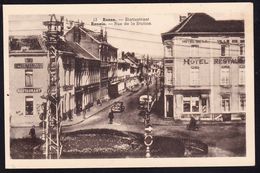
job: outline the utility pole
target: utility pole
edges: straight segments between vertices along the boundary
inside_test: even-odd
[[[147,86],[147,101],[148,99],[147,104],[147,112],[149,112],[149,58],[147,54],[147,76],[146,80]]]
[[[56,158],[59,159],[61,154],[62,149],[61,140],[60,142],[61,131],[62,109],[61,98],[60,94],[59,71],[58,56],[59,58],[59,51],[57,50],[60,43],[60,36],[63,35],[63,16],[60,21],[57,20],[55,15],[52,14],[49,21],[44,21],[43,24],[47,27],[47,31],[43,33],[46,40],[46,45],[48,52],[49,63],[48,68],[48,72],[49,76],[47,93],[46,102],[47,103],[45,124],[43,126],[43,133],[45,137],[45,153],[46,159],[51,159],[56,153]]]

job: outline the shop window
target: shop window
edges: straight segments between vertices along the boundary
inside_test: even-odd
[[[245,94],[241,94],[240,97],[239,101],[240,107],[240,111],[245,111],[246,107],[246,98]]]
[[[28,115],[33,115],[33,96],[26,96],[25,99],[25,114]]]
[[[244,67],[240,67],[239,70],[239,85],[245,85],[245,68]]]
[[[166,84],[171,85],[173,84],[173,68],[171,67],[166,67]]]
[[[197,45],[191,45],[190,56],[193,57],[199,57],[199,46]]]
[[[223,95],[222,98],[222,105],[221,103],[222,111],[225,112],[229,112],[230,110],[230,95]]]
[[[221,45],[221,56],[225,56],[226,54],[226,45]]]
[[[221,68],[220,81],[220,85],[221,85],[225,86],[230,85],[230,68],[228,67],[223,67]]]
[[[31,70],[25,70],[25,86],[28,87],[32,87],[33,85],[33,70],[29,69]]]
[[[202,107],[202,112],[205,113],[207,112],[207,99],[206,98],[202,98],[201,102],[203,103],[201,103]]]
[[[199,68],[191,68],[190,71],[190,85],[197,86],[199,85]]]
[[[165,46],[165,57],[169,57],[173,56],[173,54],[172,47],[170,45],[166,45],[168,46]]]
[[[183,112],[186,113],[195,113],[199,112],[199,97],[184,97],[183,100]]]

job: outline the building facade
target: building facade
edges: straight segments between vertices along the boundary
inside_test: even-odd
[[[41,121],[39,117],[42,111],[42,106],[46,101],[47,92],[49,80],[49,71],[51,67],[49,66],[50,60],[45,45],[41,36],[31,35],[33,36],[9,36],[9,74],[11,79],[9,84],[10,98],[10,111],[11,127],[30,126],[32,125],[39,126]],[[75,109],[74,81],[75,67],[75,55],[71,52],[69,52],[65,42],[64,41],[62,47],[66,47],[67,51],[59,50],[58,63],[59,72],[60,96],[62,97],[63,117],[72,117]]]
[[[245,70],[244,39],[244,21],[240,20],[216,20],[210,16],[204,13],[192,13],[185,18],[181,17],[182,21],[176,26],[168,32],[162,34],[162,39],[164,47],[164,117],[176,119],[189,120],[191,116],[206,120],[222,120],[245,119],[245,113],[246,100],[245,89]]]

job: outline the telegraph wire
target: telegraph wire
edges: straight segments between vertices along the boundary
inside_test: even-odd
[[[116,28],[103,26],[92,26],[95,27],[106,28],[110,29],[115,30],[126,32],[128,32],[140,34],[146,35],[161,36],[160,34],[147,33],[136,31],[127,30],[123,29]],[[180,40],[191,41],[189,40],[198,41],[206,41],[210,43],[215,43],[220,44],[219,42],[215,41],[207,40],[192,38],[173,38],[176,40]],[[34,28],[36,29],[26,29],[14,30],[10,30],[11,32],[18,31],[26,31],[37,30],[42,31],[40,30],[44,31],[46,29],[40,29]],[[227,45],[240,46],[244,44],[245,43],[226,43]],[[158,42],[158,43],[163,44],[162,42]],[[85,24],[91,26],[93,25],[87,24]],[[108,35],[108,37],[112,37],[110,36]],[[145,42],[147,42],[146,39]]]

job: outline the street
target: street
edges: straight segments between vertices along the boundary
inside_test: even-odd
[[[69,132],[87,129],[102,128],[106,128],[118,130],[123,131],[128,131],[139,132],[139,133],[144,131],[144,118],[138,115],[140,111],[138,108],[139,102],[139,96],[147,94],[147,87],[143,86],[139,91],[135,92],[128,92],[124,95],[120,101],[122,101],[123,102],[125,107],[125,111],[121,113],[114,113],[115,118],[113,124],[108,124],[108,114],[110,111],[111,106],[104,109],[104,110],[94,115],[82,122],[82,123],[66,127],[63,127],[63,132]],[[155,92],[155,82],[153,82],[149,87],[150,92],[151,94]]]

